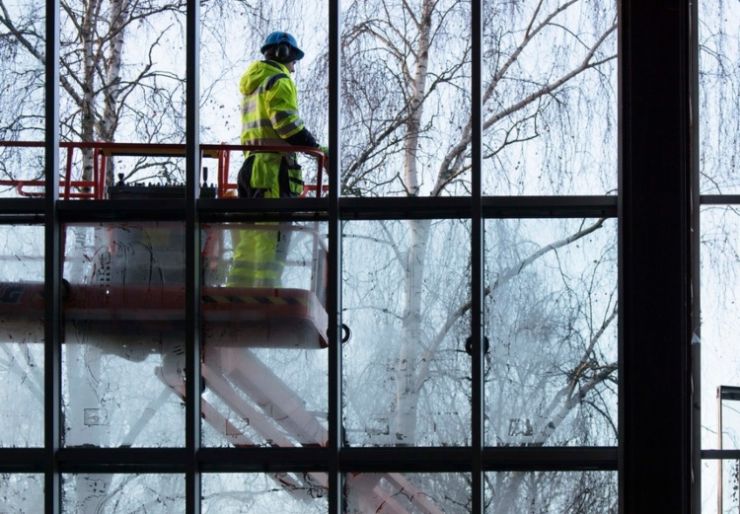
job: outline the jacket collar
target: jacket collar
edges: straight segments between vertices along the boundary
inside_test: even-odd
[[[290,70],[283,64],[276,61],[270,60],[263,60],[262,62],[275,68],[281,72],[285,73],[289,75],[290,75]]]

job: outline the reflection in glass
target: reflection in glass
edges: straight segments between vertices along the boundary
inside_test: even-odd
[[[701,192],[707,194],[737,194],[740,190],[740,176],[737,165],[740,154],[740,146],[738,142],[738,120],[740,116],[740,104],[737,99],[740,88],[740,71],[737,64],[740,60],[740,11],[737,4],[723,0],[704,0],[698,3],[699,77],[700,167]]]
[[[44,332],[44,303],[42,294],[44,285],[44,228],[39,226],[21,226],[1,225],[0,230],[0,447],[18,447],[43,446],[44,394],[44,354],[43,350]]]
[[[616,139],[617,87],[617,2],[613,0],[600,2],[550,0],[510,3],[492,0],[485,0],[483,12],[483,139],[484,193],[495,195],[605,194],[617,189],[617,144]]]
[[[65,442],[66,446],[178,446],[184,443],[184,305],[184,227],[182,223],[130,222],[125,224],[67,225],[65,232],[64,278],[67,282],[64,306],[65,320],[62,371]]]
[[[588,514],[593,513],[616,514],[618,510],[617,472],[584,471],[582,472],[501,472],[485,474],[485,512],[492,514],[519,514],[525,512],[539,512],[551,514]]]
[[[0,512],[18,514],[32,514],[43,512],[44,506],[44,479],[43,475],[20,474],[0,474]]]
[[[328,486],[328,478],[325,473],[307,472],[306,473],[242,474],[203,474],[202,479],[202,502],[201,507],[204,514],[240,513],[320,514],[328,512],[328,502],[326,497]]]
[[[342,89],[350,93],[342,96],[342,135],[341,193],[350,196],[414,196],[467,195],[470,191],[470,161],[471,117],[469,83],[471,42],[469,22],[470,2],[409,2],[397,0],[374,2],[352,0],[343,2],[342,52],[351,58],[343,59]]]
[[[185,512],[185,481],[183,476],[158,474],[137,475],[109,474],[75,474],[73,475],[63,475],[62,512],[72,514],[88,514],[130,512],[141,512],[156,514],[165,514]]]
[[[379,513],[388,514],[398,512],[413,514],[438,513],[438,512],[457,513],[472,512],[471,483],[469,475],[457,473],[415,474],[389,472],[387,473],[352,473],[345,475],[345,513],[350,514]]]
[[[487,220],[485,227],[485,286],[486,302],[485,325],[490,344],[485,373],[487,421],[486,444],[492,446],[615,445],[617,440],[617,308],[616,219],[586,220]]]
[[[284,447],[325,445],[327,438],[327,335],[326,291],[327,267],[326,225],[318,223],[281,223],[261,222],[253,224],[207,225],[203,231],[203,326],[204,356],[202,370],[205,386],[202,407],[204,415],[204,443],[208,445],[275,445]]]
[[[351,330],[351,338],[343,346],[343,370],[345,404],[343,413],[346,438],[349,444],[364,446],[425,446],[470,444],[470,359],[465,350],[465,341],[469,334],[470,282],[469,267],[470,245],[469,222],[455,220],[414,220],[410,221],[367,221],[347,222],[344,226],[343,253],[342,320]]]
[[[721,387],[733,388],[740,387],[740,354],[737,343],[740,332],[740,311],[738,307],[738,293],[740,289],[740,263],[737,257],[740,252],[740,215],[734,207],[704,207],[701,212],[701,319],[701,373],[702,449],[719,448],[719,422],[720,418],[718,393]],[[722,436],[725,448],[737,449],[740,419],[735,410],[740,407],[740,402],[728,399],[724,401]]]

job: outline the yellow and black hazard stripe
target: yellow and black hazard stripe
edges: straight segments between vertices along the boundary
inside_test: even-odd
[[[290,305],[294,306],[303,305],[307,305],[307,300],[302,298],[290,297],[268,296],[242,295],[203,295],[202,298],[204,304],[239,304],[262,305]]]

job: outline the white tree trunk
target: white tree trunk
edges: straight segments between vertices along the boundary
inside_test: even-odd
[[[417,359],[423,335],[422,328],[422,297],[430,224],[430,220],[410,220],[409,224],[410,232],[410,245],[406,255],[404,274],[404,306],[399,354],[396,366],[396,409],[392,432],[396,445],[409,446],[416,444],[419,393],[417,373]],[[418,196],[421,183],[418,167],[419,134],[421,127],[428,65],[433,6],[432,0],[424,0],[422,8],[418,46],[415,50],[417,59],[409,106],[410,113],[406,126],[407,131],[404,148],[404,182],[409,196]]]
[[[103,103],[103,112],[98,129],[99,136],[101,141],[110,142],[114,141],[118,122],[119,97],[121,90],[121,69],[125,37],[125,25],[128,19],[130,6],[129,0],[110,0],[111,7],[110,22],[112,36],[108,55],[105,61],[105,76],[103,90],[104,94]],[[112,186],[115,180],[115,172],[114,163],[111,159],[108,164],[105,182],[106,186]]]
[[[99,16],[100,4],[99,0],[86,0],[84,13],[80,29],[80,37],[82,44],[83,75],[82,82],[80,133],[83,142],[95,141],[95,112],[96,108],[95,101],[95,52],[96,26]],[[93,167],[92,152],[88,149],[83,150],[82,175],[82,180],[91,180],[93,175]]]
[[[430,220],[410,220],[409,224],[411,232],[410,246],[406,256],[406,264],[404,272],[404,307],[399,355],[396,366],[396,409],[393,433],[396,439],[395,443],[399,445],[414,445],[416,441],[416,433],[419,393],[417,373],[419,351],[423,336],[422,323],[422,303],[426,256],[430,231]]]

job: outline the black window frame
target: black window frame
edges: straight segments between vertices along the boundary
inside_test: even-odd
[[[699,512],[701,459],[722,458],[715,452],[697,450],[699,409],[692,407],[691,385],[698,389],[698,352],[692,353],[691,338],[698,328],[698,301],[691,292],[698,284],[698,205],[712,203],[738,203],[739,198],[698,197],[696,112],[697,78],[696,4],[687,0],[619,0],[619,189],[618,196],[484,197],[481,186],[481,0],[471,1],[472,61],[473,160],[471,197],[343,199],[338,190],[340,167],[340,0],[329,0],[329,107],[330,190],[327,198],[301,204],[299,215],[289,200],[259,207],[242,202],[199,199],[199,1],[187,0],[187,28],[186,199],[115,207],[105,202],[76,202],[59,200],[59,0],[46,0],[46,195],[44,199],[0,199],[0,224],[35,223],[45,226],[45,448],[0,448],[0,471],[11,473],[44,473],[46,512],[61,513],[62,473],[177,473],[185,476],[187,513],[200,513],[200,473],[277,470],[329,472],[329,512],[336,514],[342,510],[342,474],[353,471],[393,471],[464,472],[472,474],[473,512],[484,511],[483,473],[490,471],[548,471],[603,470],[618,471],[620,513]],[[294,217],[327,220],[329,233],[330,277],[328,286],[329,338],[329,443],[326,448],[256,449],[200,448],[200,402],[186,401],[186,447],[174,449],[98,448],[64,448],[61,443],[61,229],[69,221],[181,220],[186,224],[187,397],[199,398],[200,223],[227,220]],[[513,448],[485,448],[483,382],[483,231],[485,219],[543,217],[617,217],[619,229],[619,436],[617,447]],[[451,448],[348,448],[341,445],[341,345],[336,344],[341,324],[341,222],[350,219],[396,219],[409,218],[464,218],[471,221],[472,313],[472,446]]]

